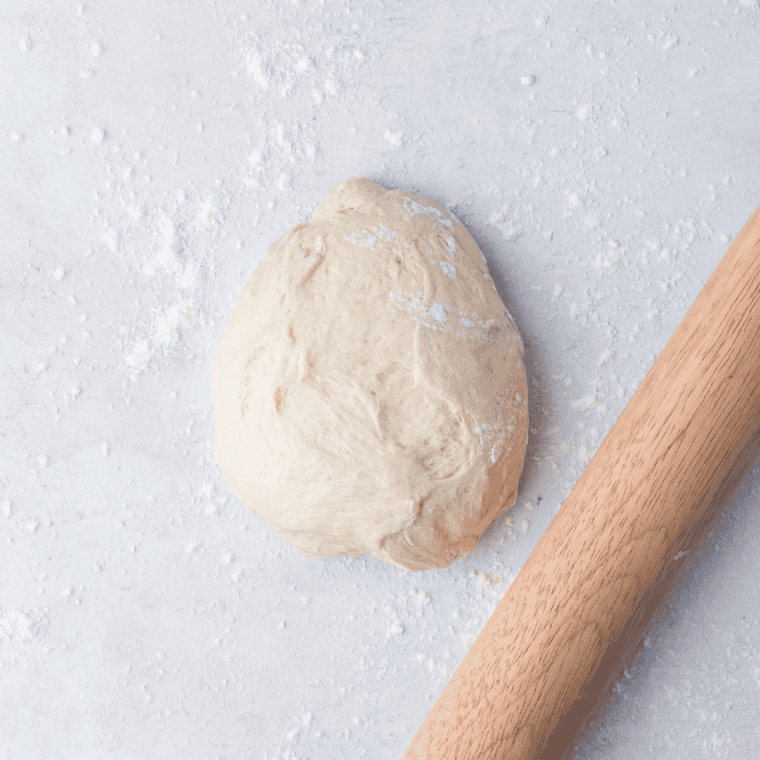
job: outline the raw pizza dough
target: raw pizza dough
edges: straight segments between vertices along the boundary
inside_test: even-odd
[[[411,571],[444,567],[471,550],[492,520],[514,503],[528,439],[527,393],[522,340],[492,281],[481,251],[463,225],[439,204],[400,190],[388,190],[367,179],[348,179],[330,191],[309,220],[269,247],[241,294],[216,351],[211,378],[216,420],[213,456],[238,499],[304,555],[314,558],[371,553],[383,561]]]

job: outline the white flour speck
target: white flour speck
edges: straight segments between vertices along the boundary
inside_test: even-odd
[[[402,144],[403,137],[403,133],[396,131],[386,130],[384,134],[384,139],[394,148],[400,148]]]
[[[435,303],[430,310],[431,316],[439,322],[446,322],[448,319],[445,309],[443,305],[439,303]]]
[[[249,60],[247,66],[247,71],[254,79],[258,85],[265,89],[269,89],[269,79],[265,72],[260,58],[256,56],[252,56]]]

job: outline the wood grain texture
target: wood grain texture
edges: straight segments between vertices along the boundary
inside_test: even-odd
[[[677,580],[698,545],[711,528],[760,449],[760,207],[734,241],[608,435],[418,731],[403,758],[407,760],[525,760],[561,758],[641,638],[655,608]]]

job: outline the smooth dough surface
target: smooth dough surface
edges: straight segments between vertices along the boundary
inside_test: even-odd
[[[490,277],[484,257],[469,233],[451,213],[432,201],[364,179],[348,179],[329,192],[310,218],[269,247],[241,294],[216,351],[211,378],[216,420],[213,456],[238,499],[304,555],[314,558],[368,553],[409,571],[444,567],[471,550],[489,523],[514,503],[527,442],[527,393],[522,340]]]

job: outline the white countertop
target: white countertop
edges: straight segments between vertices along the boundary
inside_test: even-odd
[[[760,11],[757,0],[673,2],[436,2],[265,0],[90,2],[13,0],[0,16],[0,221],[2,253],[0,355],[0,758],[381,760],[397,758],[738,230],[760,201]],[[307,217],[329,188],[354,175],[427,196],[453,209],[476,238],[526,342],[532,433],[518,504],[491,527],[473,554],[444,571],[407,574],[370,558],[306,561],[237,503],[210,457],[214,421],[208,379],[213,352],[240,290],[268,244]],[[576,760],[747,758],[760,753],[760,468],[753,469],[653,625],[574,753]]]

